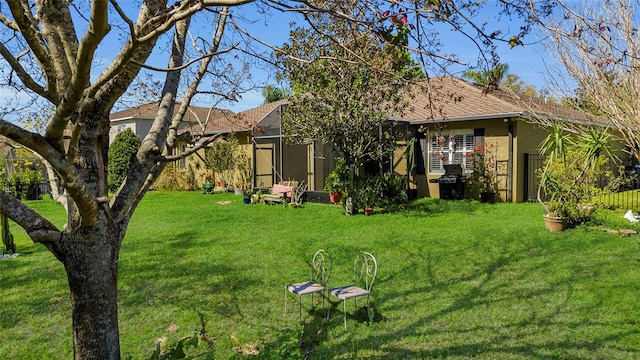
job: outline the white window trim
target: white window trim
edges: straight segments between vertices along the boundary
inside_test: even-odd
[[[467,162],[468,158],[467,154],[474,149],[474,129],[461,129],[451,131],[445,134],[431,133],[427,137],[428,142],[427,163],[428,174],[439,175],[445,174],[444,165],[448,164],[461,163],[466,174],[472,172],[471,163]],[[443,135],[445,139],[440,148],[436,148],[436,143],[435,139]],[[463,136],[461,147],[455,140],[455,136]],[[433,166],[432,161],[438,161],[437,166]],[[459,161],[456,162],[456,154],[463,156],[458,156]],[[441,158],[439,161],[437,158]]]

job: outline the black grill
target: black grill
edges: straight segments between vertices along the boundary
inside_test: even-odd
[[[465,178],[463,174],[463,167],[459,164],[449,164],[444,166],[446,173],[436,180],[439,184],[439,195],[440,199],[449,200],[460,200],[464,198],[464,194]]]

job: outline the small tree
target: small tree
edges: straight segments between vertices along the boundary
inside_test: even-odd
[[[285,67],[281,75],[289,80],[297,96],[292,97],[282,116],[282,127],[286,142],[292,143],[305,143],[311,140],[331,145],[345,163],[351,177],[347,192],[348,196],[356,194],[354,181],[357,169],[370,160],[377,160],[392,153],[396,145],[388,120],[390,114],[400,114],[409,104],[409,89],[414,79],[421,78],[423,74],[404,47],[408,42],[409,29],[406,24],[406,18],[398,15],[380,20],[377,34],[372,34],[344,19],[329,19],[325,13],[310,14],[316,24],[314,29],[300,27],[291,31],[290,40],[278,54]],[[342,13],[358,18],[368,16],[350,2],[335,4]]]
[[[206,168],[212,170],[215,174],[216,181],[221,182],[226,187],[232,184],[234,177],[234,173],[236,156],[239,146],[238,140],[234,137],[230,137],[229,139],[216,141],[207,148],[205,152],[205,164]]]
[[[140,140],[129,127],[125,130],[117,134],[109,149],[108,155],[109,159],[108,168],[108,182],[110,191],[116,191],[118,187],[124,181],[131,166],[135,160],[136,154],[141,144]]]
[[[599,2],[581,2],[557,1],[556,9],[563,14],[540,22],[540,26],[547,34],[549,54],[556,57],[563,64],[563,69],[552,75],[551,80],[559,91],[564,90],[564,95],[573,92],[577,98],[564,101],[588,114],[594,114],[607,119],[612,127],[619,132],[631,155],[640,161],[640,133],[637,129],[640,124],[640,104],[637,100],[640,93],[640,68],[639,64],[640,42],[638,42],[638,17],[640,13],[640,4],[636,1],[619,0]],[[575,85],[577,89],[567,89]]]

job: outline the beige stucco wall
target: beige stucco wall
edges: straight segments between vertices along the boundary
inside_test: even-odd
[[[200,188],[204,183],[212,183],[216,180],[216,176],[212,171],[207,169],[205,165],[205,149],[200,149],[199,151],[189,156],[185,160],[186,169],[190,168],[194,171],[195,179]],[[239,142],[241,148],[251,160],[251,166],[253,166],[253,162],[252,155],[253,153],[251,141],[247,136],[247,133],[239,133],[235,135]],[[233,176],[237,177],[237,173]],[[180,146],[184,144],[179,144]]]
[[[526,154],[538,154],[538,147],[547,135],[549,131],[537,124],[533,124],[520,118],[515,124],[514,129],[514,168],[516,173],[514,175],[514,183],[518,182],[518,190],[514,195],[514,202],[522,202],[528,200],[523,187],[525,170],[524,162]],[[623,144],[617,141],[610,144],[610,150],[618,156],[623,163],[628,158],[628,154],[625,153]],[[611,132],[614,136],[618,136],[617,132]]]
[[[539,126],[515,118],[506,120],[502,119],[449,122],[440,132],[446,134],[451,131],[484,128],[485,132],[485,146],[494,145],[498,164],[497,180],[498,184],[498,194],[500,201],[506,201],[510,197],[513,202],[519,202],[526,201],[524,185],[525,185],[524,176],[525,172],[524,161],[526,154],[537,154],[537,147],[547,134],[546,130]],[[419,196],[439,197],[439,184],[429,182],[429,180],[438,178],[442,175],[438,173],[428,173],[428,162],[426,166],[427,172],[425,183],[418,183]],[[509,172],[508,162],[509,158],[509,123],[512,127],[513,143],[512,172],[511,185],[507,184]],[[428,143],[425,151],[427,155],[426,163],[428,161]],[[431,133],[437,130],[431,126]],[[464,195],[475,196],[468,193]],[[420,188],[421,184],[425,188]]]
[[[546,130],[537,125],[525,121],[521,119],[514,122],[514,187],[513,202],[520,202],[527,201],[524,187],[525,165],[525,156],[528,154],[537,154],[539,145],[547,134]]]
[[[439,129],[432,125],[427,127],[427,142],[424,150],[427,155],[425,159],[426,162],[425,167],[427,171],[425,182],[424,184],[417,183],[419,197],[429,196],[439,198],[439,184],[430,182],[430,180],[440,178],[442,173],[429,173],[428,155],[430,136],[435,133],[439,133],[445,135],[452,131],[468,130],[472,133],[474,129],[484,128],[484,142],[487,147],[490,143],[494,146],[498,167],[497,181],[498,183],[498,195],[502,202],[507,198],[507,164],[509,156],[509,147],[508,124],[502,119],[497,119],[493,120],[483,120],[452,122],[446,123],[443,128]],[[467,194],[464,195],[475,196],[479,194]]]

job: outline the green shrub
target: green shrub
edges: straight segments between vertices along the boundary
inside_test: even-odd
[[[394,174],[385,174],[380,176],[361,176],[355,179],[355,190],[353,194],[353,199],[357,208],[370,207],[380,207],[389,210],[393,210],[405,203],[406,203],[406,195],[402,188],[402,177]]]
[[[17,198],[22,199],[28,198],[32,200],[40,199],[39,186],[43,179],[42,172],[39,170],[35,170],[28,167],[16,167],[17,172],[11,173],[7,178],[6,183],[7,191]]]
[[[178,169],[174,163],[168,163],[165,167],[159,176],[153,184],[153,189],[161,191],[172,191],[183,190],[188,184],[186,171],[182,171]]]
[[[108,167],[108,181],[109,191],[116,191],[120,185],[124,180],[131,165],[135,159],[135,156],[141,144],[140,139],[135,135],[131,129],[127,128],[126,130],[119,133],[115,138],[109,149],[108,156],[109,160]]]

